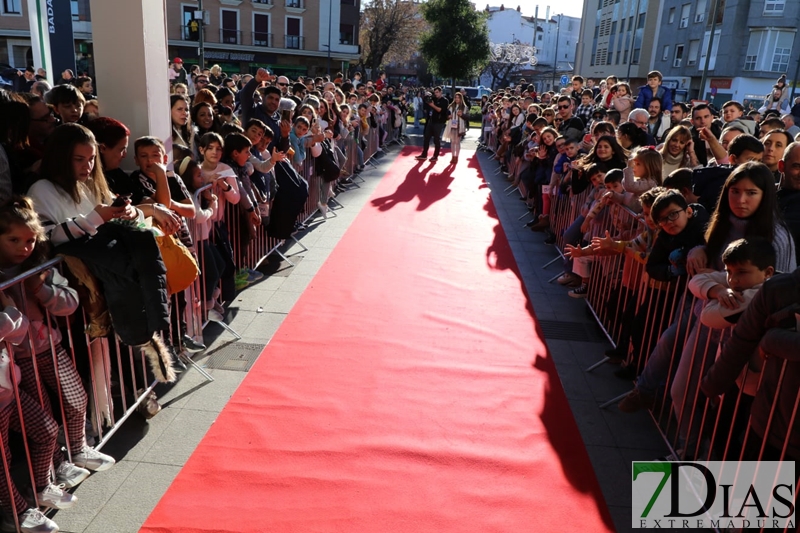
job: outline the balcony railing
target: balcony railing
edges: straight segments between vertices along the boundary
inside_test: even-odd
[[[302,9],[305,8],[305,0],[285,0],[285,7]]]
[[[285,36],[284,48],[289,49],[305,50],[304,41],[304,36],[289,35]]]
[[[242,44],[242,33],[240,30],[230,29],[223,29],[225,28],[219,30],[220,34],[220,43],[229,44]]]
[[[273,36],[271,33],[257,32],[252,32],[252,45],[254,46],[273,47]]]
[[[252,3],[255,4],[269,5],[273,5],[274,1],[272,0],[252,0]]]

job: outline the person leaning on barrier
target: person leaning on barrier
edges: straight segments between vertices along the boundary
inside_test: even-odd
[[[800,333],[797,328],[797,315],[800,311],[800,268],[790,273],[777,275],[766,281],[736,324],[729,340],[724,344],[719,357],[703,378],[701,386],[703,393],[715,402],[733,386],[737,378],[748,364],[753,353],[758,350],[764,360],[761,381],[752,406],[750,420],[751,437],[745,445],[745,460],[782,460],[800,461],[800,422],[794,414],[797,396],[800,392]],[[764,453],[759,456],[759,445],[763,443]]]
[[[112,220],[141,221],[144,215],[124,198],[117,200],[108,187],[100,166],[95,164],[97,146],[94,136],[88,129],[76,124],[65,124],[57,128],[49,138],[40,169],[41,178],[30,187],[28,193],[33,199],[49,237],[60,253],[81,259],[103,283],[104,293],[116,333],[125,344],[142,348],[149,359],[155,375],[160,381],[172,381],[176,377],[170,365],[171,357],[158,333],[169,328],[165,270],[153,233],[137,230],[131,222],[106,224]]]

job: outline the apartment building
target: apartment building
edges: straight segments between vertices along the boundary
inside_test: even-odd
[[[576,51],[581,25],[579,18],[552,13],[549,6],[540,11],[537,9],[531,14],[523,16],[520,5],[516,9],[501,7],[487,6],[489,36],[491,44],[517,43],[535,46],[536,64],[520,66],[515,72],[513,79],[523,78],[528,82],[534,83],[539,91],[552,90],[554,82],[558,89],[560,76],[573,74],[576,56]],[[491,86],[492,78],[490,74],[484,73],[480,80],[487,87]]]
[[[800,2],[785,0],[752,0],[748,2],[719,2],[716,19],[712,20],[715,0],[663,0],[662,30],[657,43],[655,67],[663,73],[668,83],[679,90],[685,90],[690,98],[696,98],[713,102],[719,106],[732,98],[759,107],[779,76],[786,74],[789,80],[797,79],[800,62],[800,39],[797,29],[800,24]],[[714,34],[713,43],[709,54],[709,41],[713,30]],[[707,64],[707,75],[703,84],[702,73]]]
[[[630,80],[633,85],[644,84],[648,70],[652,70],[656,45],[661,27],[660,23],[661,7],[664,0],[585,0],[576,59],[576,71],[585,77],[602,78],[611,75]]]
[[[254,72],[258,67],[267,66],[277,73],[291,76],[304,75],[316,76],[348,69],[361,56],[358,43],[360,0],[202,0],[204,17],[200,18],[198,1],[166,0],[168,50],[170,58],[181,57],[188,66],[199,62],[199,20],[203,21],[204,52],[207,65],[218,64],[227,72]],[[23,67],[31,63],[30,34],[26,0],[0,0],[0,62],[16,67]],[[71,4],[78,70],[93,73],[90,0],[69,0]]]

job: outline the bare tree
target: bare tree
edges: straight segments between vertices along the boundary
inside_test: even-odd
[[[418,49],[418,38],[425,26],[424,19],[420,16],[417,3],[406,0],[372,0],[364,8],[361,14],[359,42],[361,49],[361,62],[365,67],[378,71],[385,62],[391,61],[400,62],[407,62]]]
[[[538,61],[535,55],[537,48],[515,41],[511,43],[493,44],[491,48],[491,60],[482,73],[484,75],[490,75],[492,78],[491,86],[493,90],[499,87],[507,85],[509,80],[513,74],[520,70],[536,65]]]

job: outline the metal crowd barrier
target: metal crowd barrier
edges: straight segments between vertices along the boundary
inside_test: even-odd
[[[658,381],[654,404],[649,413],[674,457],[684,460],[800,460],[796,451],[800,446],[800,390],[795,379],[787,379],[788,372],[796,371],[783,356],[769,354],[761,364],[771,367],[771,372],[743,372],[736,385],[721,397],[719,406],[700,391],[700,382],[717,357],[719,349],[730,336],[732,329],[714,330],[701,323],[698,317],[704,303],[695,298],[682,282],[661,282],[650,278],[645,270],[646,260],[637,253],[623,252],[587,256],[574,260],[585,262],[580,268],[589,272],[586,303],[608,340],[626,356],[627,363],[635,366],[637,377],[651,363]],[[614,240],[631,240],[645,228],[642,217],[622,206],[611,204],[605,217],[591,230],[594,236],[604,236],[607,229]],[[551,204],[550,219],[558,256],[544,267],[564,257],[564,230],[574,222],[588,192],[580,195],[557,195]],[[756,401],[762,401],[761,412],[768,411],[765,436],[754,431],[750,410]],[[590,372],[611,361],[609,357],[604,357],[585,370]],[[627,393],[602,403],[601,408],[616,405]],[[764,384],[766,375],[778,376],[766,388]]]

